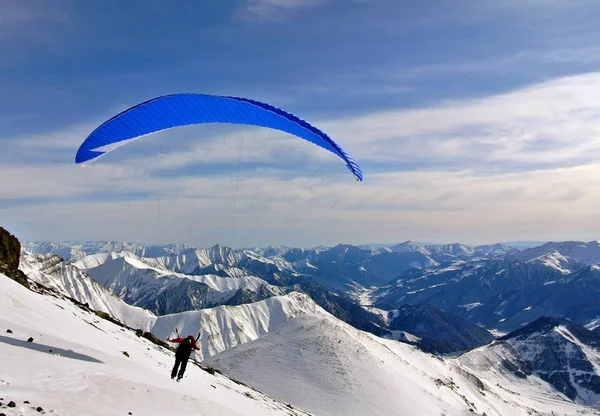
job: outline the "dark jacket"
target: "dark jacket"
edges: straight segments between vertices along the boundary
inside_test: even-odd
[[[185,338],[180,337],[175,339],[170,340],[170,342],[179,343],[179,345],[176,350],[176,356],[180,358],[187,359],[191,355],[192,349],[199,350],[196,341],[193,336],[189,336]]]

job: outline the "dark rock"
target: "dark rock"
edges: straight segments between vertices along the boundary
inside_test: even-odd
[[[128,412],[128,415],[132,415],[132,412]]]
[[[0,273],[2,273],[26,287],[29,288],[29,283],[27,277],[22,271],[18,269],[20,258],[20,254],[21,246],[19,241],[17,238],[2,227],[0,227]]]
[[[22,403],[26,404],[30,404],[31,403],[27,400],[26,400]]]
[[[122,354],[129,358],[130,357],[127,351],[123,351],[122,353],[124,353]]]
[[[42,412],[43,410],[43,408],[41,407],[37,407],[36,410],[38,412]]]
[[[10,401],[7,406],[10,408],[12,408],[16,407],[16,403],[14,401]]]
[[[33,342],[34,338],[33,337],[29,337],[31,338],[28,338],[27,342]]]
[[[12,333],[14,332],[10,329],[7,329],[6,332],[8,333]]]

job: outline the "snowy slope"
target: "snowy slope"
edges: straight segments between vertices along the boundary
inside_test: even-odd
[[[369,336],[326,316],[304,315],[291,320],[280,330],[209,359],[207,363],[257,388],[262,388],[268,392],[318,415],[389,415],[394,414],[417,415],[436,415],[451,408],[457,411],[468,407],[449,391],[441,391],[428,376],[408,363],[401,365],[401,360],[381,342],[373,342]],[[421,366],[420,360],[428,361],[426,356],[409,353],[415,366]]]
[[[518,390],[518,386],[505,383],[502,387],[481,379],[454,360],[443,360],[423,353],[405,344],[379,338],[351,327],[327,314],[305,314],[292,319],[279,329],[256,340],[231,349],[207,360],[207,363],[261,390],[319,415],[451,415],[485,414],[489,416],[548,414],[552,411],[566,415],[573,415],[592,410],[571,403],[565,398],[548,398],[545,390],[528,389]]]
[[[306,314],[291,319],[279,329],[256,340],[231,349],[207,360],[207,363],[259,389],[318,415],[448,415],[485,414],[489,416],[547,414],[551,411],[567,415],[574,415],[587,409],[569,402],[566,398],[548,398],[541,392],[534,389],[520,391],[509,384],[501,387],[480,379],[463,368],[454,360],[443,360],[423,353],[410,346],[390,340],[385,340],[355,329],[327,314]]]
[[[84,304],[88,304],[92,309],[107,313],[130,327],[138,328],[148,332],[156,319],[155,315],[144,309],[129,305],[113,295],[92,279],[83,271],[65,262],[59,257],[53,254],[40,255],[22,252],[19,267],[30,279],[44,286],[55,290]]]
[[[202,349],[196,353],[199,360],[209,357],[240,344],[254,340],[278,328],[290,319],[296,316],[309,313],[326,313],[305,294],[294,292],[287,295],[272,297],[256,303],[233,306],[223,306],[207,309],[160,316],[152,329],[153,334],[162,339],[172,336],[176,327],[180,334],[200,334],[199,345]]]
[[[212,375],[190,363],[181,384],[170,380],[169,373],[174,360],[172,353],[137,336],[132,332],[101,319],[75,306],[67,300],[41,295],[30,291],[0,274],[0,356],[2,360],[2,370],[0,374],[0,392],[4,402],[15,401],[18,407],[11,409],[4,407],[0,410],[8,415],[28,415],[39,414],[34,408],[40,405],[46,414],[68,416],[197,414],[206,416],[219,415],[297,415],[303,413],[247,387],[236,383],[221,375]],[[25,341],[30,336],[35,339],[30,343]],[[14,333],[6,333],[5,329],[11,329]]]

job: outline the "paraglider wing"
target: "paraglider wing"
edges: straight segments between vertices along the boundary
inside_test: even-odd
[[[357,180],[362,181],[363,177],[361,169],[352,156],[326,134],[302,119],[268,104],[244,98],[198,94],[176,94],[155,98],[137,105],[113,117],[94,130],[81,145],[76,156],[76,163],[79,164],[92,161],[132,140],[148,134],[171,128],[193,124],[210,123],[229,123],[261,126],[286,132],[304,139],[332,152],[344,161]]]

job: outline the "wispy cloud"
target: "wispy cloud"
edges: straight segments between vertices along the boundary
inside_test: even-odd
[[[40,21],[64,21],[67,14],[64,7],[57,7],[55,3],[44,0],[38,0],[27,2],[16,0],[3,0],[0,4],[0,39],[9,36],[16,36],[21,37],[31,35],[31,31],[37,31]]]
[[[264,22],[280,21],[288,17],[292,11],[306,9],[315,7],[327,0],[241,0],[234,12],[234,16],[241,19],[249,21]]]

